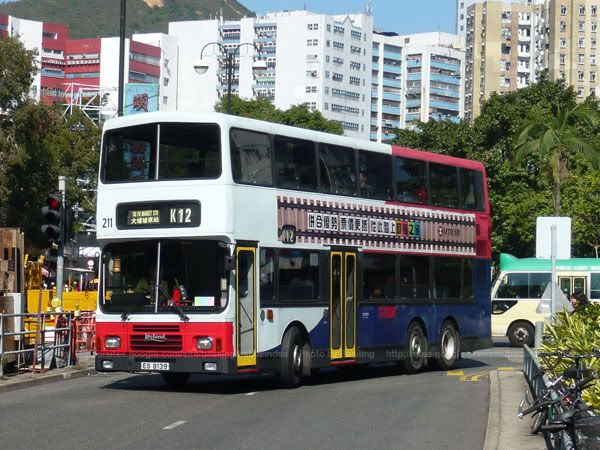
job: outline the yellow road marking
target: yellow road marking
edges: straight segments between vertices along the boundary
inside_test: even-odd
[[[462,376],[464,375],[464,371],[462,370],[452,370],[454,371],[449,371],[445,374],[448,376]]]
[[[517,370],[513,367],[499,367],[495,370],[502,371],[512,371]]]
[[[488,372],[478,374],[473,376],[472,376],[470,381],[479,381],[480,378],[484,376],[489,375],[490,371],[486,371]]]

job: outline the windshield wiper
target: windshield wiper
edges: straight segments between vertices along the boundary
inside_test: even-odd
[[[160,285],[156,285],[157,290],[165,295],[167,299],[167,307],[171,310],[176,312],[180,316],[181,320],[185,322],[189,321],[189,318],[182,309],[172,298],[164,288]]]

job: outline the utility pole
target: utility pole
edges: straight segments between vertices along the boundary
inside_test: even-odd
[[[124,108],[124,75],[125,57],[126,13],[126,0],[120,0],[120,42],[119,65],[119,75],[118,98],[118,107],[117,116],[123,116]]]
[[[60,213],[61,217],[60,224],[60,234],[57,261],[56,285],[57,293],[57,302],[56,309],[58,312],[62,311],[62,304],[64,281],[64,249],[65,245],[68,240],[67,236],[66,217],[66,176],[59,176],[58,181],[58,187],[61,197],[61,208]]]

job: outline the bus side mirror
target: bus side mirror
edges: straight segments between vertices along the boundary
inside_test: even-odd
[[[233,256],[225,256],[224,259],[224,270],[227,271],[231,271],[235,269],[236,261],[235,256],[231,255]]]

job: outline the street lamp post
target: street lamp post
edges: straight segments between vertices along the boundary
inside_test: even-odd
[[[234,72],[235,57],[241,47],[246,46],[252,46],[257,51],[260,57],[261,50],[255,43],[242,43],[237,45],[232,49],[228,49],[220,43],[216,42],[210,42],[203,47],[200,54],[200,60],[194,64],[194,68],[197,73],[201,75],[206,73],[209,67],[207,62],[202,61],[203,52],[209,45],[215,45],[219,47],[222,52],[226,54],[226,70],[227,90],[226,111],[229,115],[231,107],[231,94]],[[255,73],[259,74],[265,71],[267,67],[264,60],[259,59],[253,63],[252,69]]]

